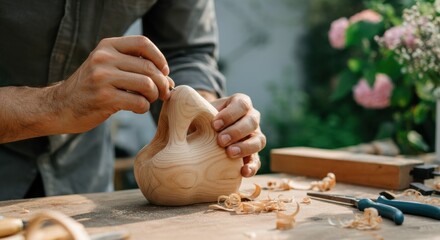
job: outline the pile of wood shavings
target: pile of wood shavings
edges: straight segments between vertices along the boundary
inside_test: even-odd
[[[382,219],[379,215],[377,209],[373,208],[365,208],[363,214],[357,214],[355,215],[355,219],[349,221],[343,222],[340,221],[339,224],[341,226],[345,228],[354,228],[360,230],[373,230],[380,229],[380,224],[382,223]],[[337,224],[333,223],[330,218],[328,222],[332,225],[339,225]]]
[[[255,200],[261,192],[261,187],[255,183],[256,188],[254,192],[250,195],[246,195],[241,193],[233,193],[228,196],[225,195],[219,196],[217,204],[210,205],[208,209],[217,210],[221,210],[230,212],[234,212],[238,214],[246,214],[268,212],[276,211],[277,215],[276,228],[280,230],[285,230],[293,228],[296,222],[295,217],[299,212],[300,208],[299,203],[295,201],[296,205],[296,210],[291,214],[286,214],[279,211],[286,211],[286,204],[292,202],[292,198],[286,198],[281,195],[279,195],[276,199],[272,199],[269,195],[267,199],[261,200]]]
[[[419,191],[412,189],[408,189],[406,190],[400,194],[397,194],[393,195],[396,201],[397,200],[411,201],[438,206],[440,206],[440,198],[425,196],[422,195]]]
[[[322,192],[328,191],[334,188],[336,184],[336,177],[334,173],[328,173],[326,177],[325,177],[320,181],[314,181],[307,185],[298,184],[294,182],[294,181],[290,179],[284,178],[278,181],[269,181],[267,184],[267,188],[270,190],[287,191],[292,189],[301,190],[318,190]]]
[[[243,214],[256,213],[276,211],[282,211],[286,209],[286,203],[292,202],[292,198],[285,198],[280,195],[275,199],[269,197],[267,199],[259,200],[253,200],[258,197],[261,192],[261,187],[255,184],[256,188],[253,194],[248,196],[241,193],[233,193],[228,196],[224,195],[218,196],[218,203],[209,206],[209,209],[216,210],[222,210],[231,212],[235,212],[238,214]]]

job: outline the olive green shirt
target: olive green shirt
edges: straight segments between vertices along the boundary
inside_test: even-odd
[[[142,17],[144,34],[152,40],[166,56],[171,70],[171,76],[178,85],[185,84],[194,88],[214,92],[219,96],[223,95],[225,87],[224,79],[216,68],[217,30],[213,1],[207,0],[43,0],[36,1],[25,0],[0,0],[0,87],[9,86],[25,86],[42,87],[67,78],[77,69],[102,38],[121,36],[136,19]],[[4,144],[0,144],[0,200],[23,198],[37,174],[41,173],[46,195],[53,195],[108,191],[112,190],[114,152],[108,124],[105,123],[90,131],[82,134],[68,134],[36,138]],[[154,106],[152,111],[157,116],[161,106]]]

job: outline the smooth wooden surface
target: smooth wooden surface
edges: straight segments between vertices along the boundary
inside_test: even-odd
[[[187,86],[178,86],[172,91],[170,99],[164,103],[161,112],[156,134],[152,141],[139,152],[135,160],[134,171],[136,180],[146,199],[155,204],[176,206],[215,201],[219,195],[228,195],[237,191],[241,183],[241,168],[244,160],[240,158],[233,159],[228,157],[225,150],[217,144],[217,133],[212,126],[212,120],[218,112],[211,104],[204,99],[193,89]]]
[[[324,175],[329,172],[335,173],[339,182],[351,183],[360,185],[399,190],[408,188],[413,179],[409,172],[417,165],[423,164],[423,161],[419,160],[355,153],[344,151],[330,150],[300,147],[287,148],[273,149],[271,152],[271,170],[273,171],[317,178]]]
[[[84,225],[89,233],[98,233],[119,230],[128,230],[131,234],[131,239],[272,239],[381,239],[436,239],[440,239],[440,221],[406,214],[404,224],[397,227],[392,221],[385,219],[380,230],[370,231],[362,231],[351,229],[339,228],[328,223],[329,218],[336,222],[340,219],[352,219],[355,213],[361,213],[351,207],[313,200],[310,205],[301,204],[301,209],[296,219],[298,224],[292,230],[282,231],[275,229],[276,213],[267,213],[243,215],[232,213],[216,211],[208,211],[208,203],[179,207],[162,207],[148,204],[141,192],[138,189],[108,193],[73,195],[35,199],[0,202],[0,215],[7,217],[16,217],[27,219],[35,212],[48,209],[60,211],[72,217]],[[377,197],[379,192],[387,189],[377,189],[337,183],[331,193],[352,194],[358,196]],[[308,182],[313,179],[295,178],[289,175],[276,175],[261,175],[248,179],[243,179],[241,191],[252,191],[254,182],[263,186],[270,180],[275,180],[285,176],[300,182]],[[295,197],[299,202],[306,195],[305,191],[293,190],[282,192],[269,192],[265,189],[259,198],[276,197],[280,194],[289,197]],[[295,208],[294,204],[290,204],[287,213],[292,212]]]

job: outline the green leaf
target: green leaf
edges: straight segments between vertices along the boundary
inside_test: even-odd
[[[365,67],[363,72],[363,76],[371,87],[374,86],[375,79],[376,75],[376,69],[372,66],[368,67]]]
[[[349,93],[350,93],[353,87],[357,82],[358,80],[354,74],[347,70],[346,70],[341,73],[341,74],[338,80],[338,82],[337,86],[335,90],[331,96],[331,100],[335,101],[344,97]]]
[[[420,124],[424,122],[427,118],[428,114],[430,110],[430,107],[425,104],[423,102],[416,105],[413,111],[413,117],[414,121],[416,124]]]
[[[429,146],[426,143],[421,135],[417,132],[413,130],[408,132],[407,138],[410,144],[417,149],[425,152],[429,150]]]
[[[393,91],[391,99],[391,105],[395,106],[402,107],[402,108],[408,106],[412,99],[412,93],[410,88],[400,85],[396,85]]]
[[[389,122],[382,122],[380,125],[378,132],[376,135],[375,139],[383,139],[392,138],[395,133],[396,129],[395,123]]]
[[[435,88],[434,84],[431,82],[424,82],[416,81],[415,83],[417,96],[424,100],[429,101],[434,101],[436,100],[434,96],[433,92]]]
[[[364,38],[365,39],[373,41],[374,41],[374,37],[382,32],[384,28],[383,22],[375,23],[363,21],[361,21],[350,25],[347,29],[346,32],[346,45],[347,47],[357,45],[361,45]]]
[[[362,60],[354,58],[350,58],[347,63],[348,67],[351,71],[355,73],[359,73],[362,69],[363,64]]]
[[[401,78],[401,68],[400,64],[396,61],[395,54],[391,51],[387,50],[389,51],[383,51],[383,58],[379,60],[376,64],[377,73],[378,72],[379,72],[387,74],[390,78],[395,80]]]

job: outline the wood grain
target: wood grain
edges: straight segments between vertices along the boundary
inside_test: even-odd
[[[304,176],[319,178],[326,175],[329,172],[333,172],[336,176],[337,182],[343,182],[375,187],[398,190],[408,188],[413,179],[409,172],[418,164],[423,164],[423,161],[413,159],[409,159],[354,153],[343,151],[310,148],[298,147],[289,148],[273,149],[271,152],[271,170],[275,172],[281,172]]]
[[[151,143],[143,148],[138,154],[135,161],[134,170],[136,180],[143,194],[149,202],[159,205],[185,205],[204,202],[215,202],[220,195],[227,195],[238,190],[241,182],[241,175],[240,170],[243,163],[242,159],[232,159],[227,156],[225,150],[217,145],[217,134],[212,127],[212,120],[218,112],[213,106],[204,99],[193,89],[187,86],[179,86],[173,91],[170,99],[163,104],[156,134]]]

